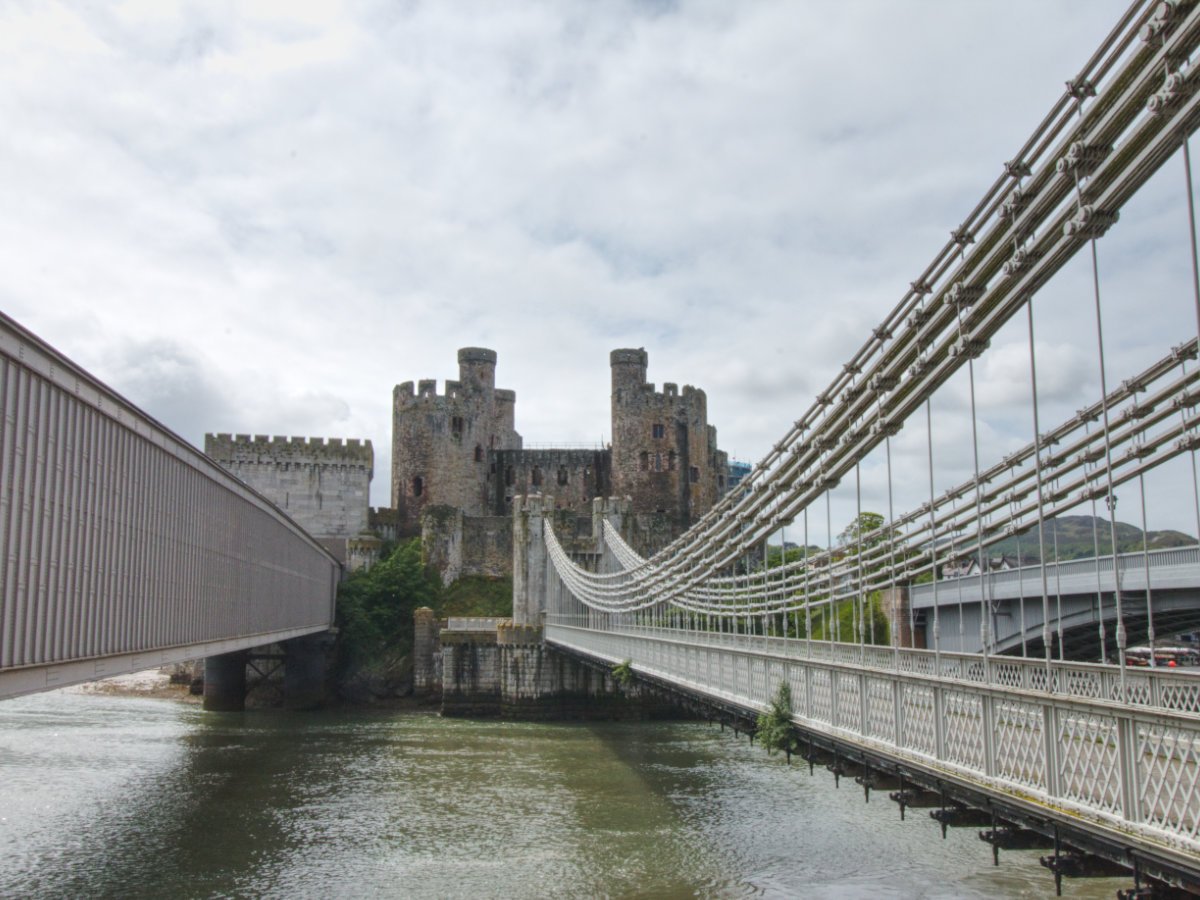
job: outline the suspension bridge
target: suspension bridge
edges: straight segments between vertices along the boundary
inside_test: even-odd
[[[1143,536],[1152,516],[1200,518],[1195,452],[1200,445],[1200,286],[1190,142],[1200,117],[1195,61],[1200,42],[1200,7],[1191,2],[1133,3],[941,248],[837,374],[733,492],[665,550],[645,560],[625,542],[620,504],[604,507],[593,553],[571,557],[535,497],[516,509],[514,608],[517,620],[543,624],[546,644],[598,667],[626,663],[642,682],[747,725],[788,687],[797,753],[893,795],[905,807],[934,805],[944,826],[990,822],[986,838],[998,849],[1052,837],[1056,876],[1085,865],[1063,845],[1200,892],[1200,679],[1191,673],[1128,665],[1131,632],[1155,645],[1160,631],[1195,622],[1200,563],[1194,551],[1170,563],[1147,545],[1132,554],[1118,542],[1117,496],[1136,498]],[[337,562],[274,506],[20,326],[0,317],[0,698],[200,656],[230,663],[209,669],[213,684],[245,668],[241,650],[325,632],[332,621]],[[1046,384],[1065,354],[1034,338],[1038,323],[1055,334],[1087,335],[1088,402],[1072,412]],[[1097,520],[1092,559],[1081,563],[1054,560],[1045,542],[1046,521],[1084,511]],[[1016,534],[1037,534],[1038,565],[992,577],[985,568],[989,548]],[[1019,349],[1027,395],[997,404],[993,375],[1012,359]],[[1070,637],[1091,630],[1101,662],[1069,659]],[[982,575],[956,582],[943,578],[947,560],[975,557]],[[1186,288],[1165,290],[1158,273],[1165,264],[1187,271]],[[787,545],[788,530],[803,550],[770,564],[769,544]],[[1147,230],[1140,242],[1109,252],[1130,222]],[[1155,211],[1167,200],[1181,211],[1177,227],[1163,229]],[[834,536],[833,509],[856,525]],[[864,498],[887,513],[865,518]]]
[[[1132,554],[1118,542],[1117,495],[1137,498],[1143,536],[1151,514],[1189,516],[1200,534],[1195,452],[1200,445],[1199,273],[1189,140],[1200,118],[1195,61],[1200,39],[1200,8],[1189,2],[1137,2],[1128,10],[930,262],[835,377],[729,496],[662,552],[644,560],[623,540],[620,504],[605,506],[594,552],[571,557],[537,497],[525,498],[518,513],[514,607],[518,620],[543,622],[547,644],[600,667],[625,663],[643,682],[718,711],[747,727],[788,686],[798,753],[857,774],[867,790],[892,785],[902,805],[938,805],[943,824],[992,823],[985,836],[996,848],[1052,837],[1051,867],[1059,877],[1085,868],[1082,856],[1061,853],[1062,844],[1200,892],[1200,678],[1187,672],[1129,667],[1130,630],[1154,644],[1159,630],[1197,622],[1200,561],[1194,548],[1170,562],[1147,546]],[[1085,338],[1083,385],[1095,393],[1073,412],[1044,387],[1060,356],[1034,337],[1037,323]],[[975,559],[986,574],[988,548],[1022,532],[1037,536],[1039,563],[1015,572],[953,582],[942,577],[948,559]],[[1083,512],[1097,520],[1092,560],[1054,561],[1044,538],[1048,519]],[[1123,226],[1154,219],[1138,201],[1142,194],[1180,210],[1177,227],[1105,256]],[[1011,363],[1016,347],[1025,373],[1023,398],[988,407],[990,362]],[[1175,295],[1137,294],[1165,261],[1187,273]],[[1099,663],[1067,659],[1067,635],[1092,632]],[[772,564],[766,548],[791,534],[803,549]],[[835,539],[833,507],[857,524]],[[881,512],[879,525],[864,516],[864,490]],[[875,609],[887,603],[893,627],[878,627]],[[927,646],[911,646],[919,629]]]

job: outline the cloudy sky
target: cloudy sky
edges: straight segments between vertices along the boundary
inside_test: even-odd
[[[724,448],[743,460],[759,459],[892,306],[1009,159],[1124,10],[1125,0],[995,0],[991,2],[509,2],[52,3],[0,0],[0,307],[196,444],[208,430],[370,438],[376,450],[375,502],[386,503],[392,385],[406,380],[455,377],[457,347],[481,344],[499,352],[498,384],[518,391],[518,428],[528,441],[598,441],[609,437],[609,350],[645,346],[652,379],[703,386]],[[1086,401],[1088,355],[1048,319],[1046,389],[1072,410]],[[983,387],[1000,407],[1025,370],[1018,334],[982,361]],[[1182,253],[1162,286],[1187,285]],[[1155,224],[1166,199],[1141,214],[1165,233],[1179,223]],[[1163,349],[1161,329],[1138,344]]]

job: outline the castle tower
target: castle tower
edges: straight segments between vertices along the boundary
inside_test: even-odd
[[[348,544],[368,528],[369,485],[373,474],[373,448],[370,441],[294,437],[205,434],[205,453],[244,482],[265,496],[290,515],[299,525],[319,540],[343,563],[348,562]]]
[[[645,388],[648,363],[648,353],[642,348],[636,349],[618,349],[611,352],[610,361],[614,402],[619,397],[638,394]]]
[[[665,513],[679,529],[688,527],[714,504],[725,486],[724,455],[716,449],[716,429],[708,425],[706,393],[687,384],[680,393],[677,384],[665,383],[660,393],[646,379],[648,357],[644,349],[616,349],[609,355],[612,372],[612,482],[615,495],[633,497],[633,513]]]
[[[466,515],[483,515],[486,509],[489,477],[495,478],[489,451],[521,448],[521,437],[515,430],[515,392],[495,389],[496,352],[490,349],[470,347],[458,351],[459,380],[445,382],[445,393],[438,395],[436,380],[413,382],[398,384],[393,393],[393,419],[391,501],[397,512],[399,534],[406,536],[419,533],[421,512],[430,505],[446,505],[458,508]]]
[[[458,350],[459,380],[465,393],[483,396],[495,393],[495,370],[497,359],[497,353],[491,349],[470,347]]]

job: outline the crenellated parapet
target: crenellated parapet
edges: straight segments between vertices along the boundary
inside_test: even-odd
[[[356,545],[356,559],[350,559],[349,542],[357,540],[368,527],[368,498],[374,459],[371,441],[355,439],[296,437],[220,433],[205,435],[205,452],[224,468],[261,493],[290,515],[301,527],[322,541],[343,563],[368,564],[372,549],[365,544]]]
[[[502,646],[536,646],[542,644],[543,634],[542,626],[528,623],[521,624],[515,623],[510,619],[506,619],[497,624],[496,635],[497,643]]]
[[[461,400],[465,397],[462,381],[448,379],[444,381],[444,390],[439,393],[437,379],[422,379],[416,382],[409,381],[396,385],[393,390],[393,403],[398,406],[425,406],[443,404],[447,401]]]
[[[221,464],[234,463],[240,465],[311,465],[357,467],[367,469],[369,478],[373,472],[373,447],[370,440],[332,438],[275,436],[220,433],[205,435],[205,453]]]

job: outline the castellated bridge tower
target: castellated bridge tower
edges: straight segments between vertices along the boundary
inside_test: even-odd
[[[402,535],[420,534],[420,516],[428,505],[454,506],[470,517],[486,513],[489,468],[495,463],[488,451],[521,449],[522,439],[515,429],[515,392],[495,388],[496,351],[471,347],[458,350],[459,380],[445,382],[445,393],[438,395],[436,381],[425,380],[401,383],[393,391],[393,411],[391,505],[397,510],[398,528]]]
[[[706,512],[725,491],[728,465],[727,454],[717,449],[716,429],[707,423],[707,398],[704,391],[685,384],[681,393],[676,384],[664,383],[660,393],[646,379],[648,356],[644,349],[616,349],[609,355],[612,374],[612,482],[615,495],[632,497],[634,514],[659,513],[668,515],[679,528],[686,528]]]

